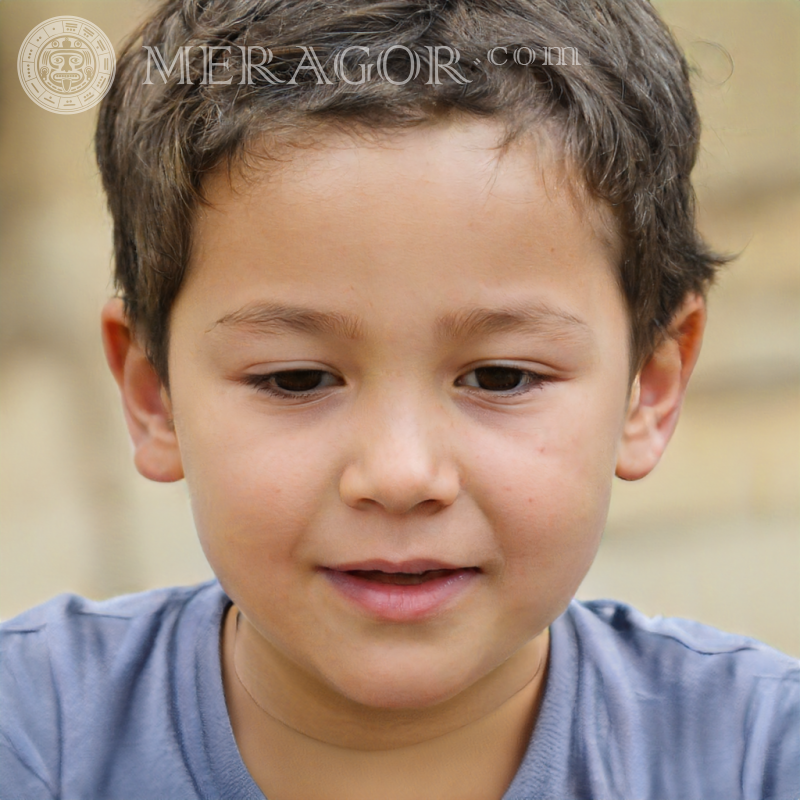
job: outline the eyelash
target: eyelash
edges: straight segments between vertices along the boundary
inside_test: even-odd
[[[305,391],[290,391],[281,389],[274,386],[272,381],[279,376],[295,375],[312,373],[322,376],[329,376],[333,374],[323,370],[301,369],[295,370],[282,370],[266,374],[262,374],[250,375],[245,378],[245,383],[252,386],[261,392],[271,396],[285,399],[302,398],[306,398],[319,394],[319,388]]]
[[[320,379],[333,374],[322,370],[299,369],[295,370],[282,370],[266,374],[259,374],[246,376],[244,383],[253,387],[259,392],[282,399],[301,399],[313,397],[319,395],[321,389],[317,387],[304,391],[290,391],[275,386],[274,381],[278,376],[284,376],[306,374],[310,373],[319,375]],[[484,392],[499,397],[512,397],[528,393],[542,387],[554,379],[549,376],[527,370],[503,365],[488,365],[472,369],[458,380],[481,370],[501,370],[519,374],[519,380],[525,381],[522,387],[500,391],[494,391],[472,386],[465,387],[473,391]]]

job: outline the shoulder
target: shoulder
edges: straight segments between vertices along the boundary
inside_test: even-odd
[[[800,685],[800,661],[776,650],[753,638],[725,632],[693,620],[674,618],[648,617],[627,604],[609,600],[586,601],[572,601],[565,615],[575,634],[597,659],[609,658],[609,666],[616,664],[632,676],[638,672],[652,679],[654,666],[660,665],[659,674],[666,678],[677,673],[664,672],[663,666],[680,667],[679,675],[685,679],[690,674],[713,673],[716,679],[745,682],[752,680],[778,680]]]
[[[29,679],[44,679],[45,663],[48,676],[53,671],[80,667],[81,672],[100,666],[111,657],[132,656],[134,650],[156,646],[160,636],[176,624],[187,606],[211,600],[216,588],[214,581],[194,587],[181,587],[154,590],[98,602],[72,594],[60,595],[7,621],[0,624],[0,652],[2,656],[1,691],[9,675],[22,669]]]
[[[217,581],[210,581],[196,586],[164,588],[97,601],[72,594],[60,595],[11,619],[0,624],[0,646],[7,667],[31,650],[39,657],[43,647],[51,655],[69,659],[70,654],[84,658],[107,646],[123,645],[133,639],[141,642],[152,641],[153,634],[175,624],[188,608],[214,607],[224,595]]]
[[[559,621],[563,626],[560,635],[571,640],[581,692],[581,709],[593,718],[603,720],[604,732],[619,752],[637,753],[641,763],[649,764],[649,776],[659,774],[658,764],[663,765],[661,791],[675,794],[677,773],[683,770],[684,794],[694,791],[709,797],[709,786],[716,785],[722,797],[780,798],[800,795],[800,661],[751,638],[724,632],[694,621],[660,617],[650,618],[623,603],[604,601],[573,602]]]
[[[66,763],[71,753],[104,750],[113,739],[124,736],[123,721],[153,722],[169,706],[169,677],[188,641],[219,612],[227,599],[216,580],[198,586],[161,589],[98,602],[74,595],[61,595],[0,625],[0,706],[4,709],[0,723],[0,787],[24,786],[29,797],[57,796],[70,764]]]
[[[60,595],[0,625],[0,653],[2,657],[0,676],[0,691],[6,692],[11,680],[19,690],[26,683],[36,682],[39,688],[48,683],[58,683],[61,690],[70,688],[62,682],[72,669],[77,676],[90,675],[94,669],[103,671],[112,660],[117,664],[142,657],[144,651],[158,650],[162,640],[169,637],[191,610],[193,616],[206,616],[220,605],[225,596],[216,580],[195,586],[160,589],[98,601],[71,594]]]
[[[626,604],[602,600],[589,602],[573,601],[564,617],[582,653],[580,669],[604,674],[606,682],[619,686],[626,696],[667,700],[677,707],[691,705],[695,708],[720,706],[720,713],[755,713],[759,710],[766,711],[780,699],[782,712],[800,716],[800,661],[751,638],[722,631],[692,620],[658,617],[650,618]]]
[[[64,624],[67,620],[78,620],[82,618],[129,620],[157,617],[170,609],[177,609],[201,595],[213,592],[220,587],[216,581],[212,580],[195,586],[163,588],[115,597],[107,600],[97,601],[70,593],[59,595],[44,603],[28,610],[9,620],[0,623],[0,637],[6,640],[13,639],[15,634],[25,634]]]

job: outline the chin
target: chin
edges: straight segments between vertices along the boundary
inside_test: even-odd
[[[457,695],[464,687],[455,688],[451,687],[444,688],[434,687],[419,684],[415,685],[408,685],[408,681],[404,680],[401,685],[388,685],[370,687],[360,686],[354,693],[348,693],[349,698],[360,705],[376,709],[391,710],[419,710],[433,707]]]
[[[462,673],[454,676],[451,665],[442,665],[438,670],[432,665],[421,660],[413,664],[396,662],[367,670],[361,669],[355,674],[334,677],[330,683],[338,693],[361,705],[377,709],[421,709],[433,707],[450,699],[466,689],[482,676]]]

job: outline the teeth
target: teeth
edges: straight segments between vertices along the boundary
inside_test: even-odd
[[[355,570],[349,573],[369,580],[386,584],[407,585],[415,585],[449,574],[452,570],[444,570],[431,570],[421,573],[416,574],[412,573],[387,573],[380,571],[369,571]]]

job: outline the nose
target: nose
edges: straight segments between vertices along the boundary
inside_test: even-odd
[[[363,510],[378,506],[392,514],[403,514],[413,510],[434,513],[452,504],[460,492],[460,476],[448,442],[453,433],[444,413],[433,413],[418,403],[392,401],[361,414],[355,430],[353,455],[341,475],[339,489],[341,499],[350,507]]]

